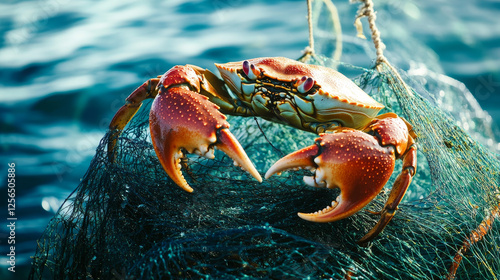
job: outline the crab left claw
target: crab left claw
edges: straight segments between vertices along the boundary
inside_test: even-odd
[[[175,71],[180,72],[179,76],[188,81],[199,79],[197,73],[190,67],[177,67],[166,73],[160,81],[161,88],[152,105],[150,113],[150,127],[153,145],[156,153],[164,169],[171,179],[180,187],[189,192],[193,191],[181,173],[180,164],[181,159],[184,155],[184,151],[197,154],[212,159],[214,158],[214,146],[221,150],[234,160],[235,164],[240,166],[261,183],[262,179],[238,141],[229,130],[229,124],[226,120],[226,116],[221,113],[218,106],[209,101],[207,97],[198,93],[198,83],[192,82],[191,87],[172,85],[171,79],[175,80],[177,75]]]
[[[394,169],[396,158],[403,158],[403,171],[396,181],[386,204],[381,213],[381,218],[378,224],[357,243],[363,244],[371,240],[378,235],[389,222],[396,211],[397,207],[410,183],[415,170],[416,160],[416,148],[408,144],[409,135],[407,131],[398,135],[390,134],[394,126],[399,126],[405,131],[405,123],[400,119],[391,117],[380,120],[375,120],[366,132],[348,128],[337,129],[333,134],[320,134],[320,138],[316,139],[315,145],[310,146],[290,154],[276,162],[265,174],[266,179],[274,174],[291,169],[306,168],[314,172],[314,176],[303,178],[306,184],[317,187],[339,188],[341,192],[332,205],[313,213],[297,213],[301,218],[315,222],[331,222],[346,218],[354,214],[360,210],[376,197],[389,179]]]
[[[150,127],[153,145],[162,166],[171,179],[179,186],[189,192],[193,191],[181,173],[180,161],[185,151],[203,156],[212,159],[214,158],[214,146],[223,151],[239,165],[259,181],[263,181],[260,176],[236,138],[229,130],[229,125],[215,104],[209,102],[206,97],[183,88],[171,88],[166,94],[159,93],[152,106],[150,116]],[[169,111],[168,107],[175,110]]]
[[[120,109],[111,122],[110,128],[114,131],[108,146],[111,161],[114,157],[117,136],[137,111],[145,99],[154,98],[150,113],[150,129],[153,146],[163,168],[170,178],[179,186],[189,192],[194,191],[182,175],[180,162],[185,153],[195,153],[213,160],[215,147],[221,150],[234,160],[235,164],[240,166],[261,183],[262,178],[235,137],[229,130],[229,124],[226,120],[226,116],[219,111],[220,107],[209,100],[210,98],[199,93],[204,93],[212,97],[212,100],[226,107],[232,106],[218,97],[211,95],[214,90],[213,85],[218,86],[222,97],[225,97],[223,89],[210,73],[200,68],[193,66],[176,66],[159,78],[155,78],[146,82],[132,93],[127,99],[127,103]]]

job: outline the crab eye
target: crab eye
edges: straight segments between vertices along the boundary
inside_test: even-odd
[[[314,84],[314,80],[313,78],[304,76],[298,83],[297,90],[301,93],[305,93],[309,91],[313,86]]]
[[[243,63],[242,67],[245,74],[248,75],[250,68],[250,64],[246,59]]]
[[[245,74],[249,78],[253,80],[257,79],[258,74],[259,76],[259,71],[257,70],[253,64],[249,63],[249,61],[245,60],[243,63],[242,67]]]

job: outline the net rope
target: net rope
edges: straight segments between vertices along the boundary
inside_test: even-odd
[[[363,210],[351,217],[337,222],[324,224],[307,222],[297,217],[296,212],[313,212],[329,204],[339,194],[338,190],[311,188],[303,183],[302,176],[309,175],[308,171],[288,172],[258,183],[218,150],[213,161],[190,154],[182,165],[185,178],[196,190],[192,193],[184,192],[167,177],[154,152],[149,133],[148,117],[150,102],[146,102],[118,139],[118,151],[115,163],[109,163],[106,148],[109,132],[101,141],[82,181],[50,222],[39,241],[31,272],[30,279],[236,279],[246,278],[285,279],[445,279],[498,279],[500,274],[499,224],[494,218],[498,216],[500,172],[498,156],[477,139],[491,139],[490,124],[482,118],[460,118],[461,127],[456,120],[465,112],[471,116],[480,116],[481,112],[471,103],[467,89],[428,69],[416,72],[397,70],[385,63],[378,63],[375,69],[359,68],[317,54],[307,57],[309,63],[329,65],[360,72],[355,82],[372,97],[387,106],[382,112],[395,112],[411,123],[418,136],[418,165],[415,177],[396,215],[379,237],[366,247],[359,247],[355,242],[374,226],[379,217],[364,210],[379,211],[388,197],[388,187]],[[312,144],[316,135],[262,120],[228,116],[232,131],[260,172],[264,172],[283,155]],[[391,186],[401,166],[398,161],[393,175],[386,186]],[[313,13],[320,16],[324,6],[315,4]],[[315,47],[334,43],[316,39]],[[457,261],[462,258],[452,276],[450,270]],[[467,132],[462,128],[465,122],[473,128]],[[446,100],[453,100],[453,106],[447,106]],[[316,26],[315,32],[321,32],[321,26]]]

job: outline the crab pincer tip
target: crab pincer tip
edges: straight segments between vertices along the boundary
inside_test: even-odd
[[[318,153],[318,148],[316,144],[311,146],[307,147],[290,154],[284,157],[279,160],[267,171],[265,175],[265,179],[269,178],[274,174],[289,170],[296,168],[300,168],[309,167],[314,168],[317,166],[314,162],[314,158]]]
[[[178,151],[175,153],[169,149],[162,150],[159,152],[155,150],[161,164],[168,175],[174,182],[176,184],[184,190],[190,193],[193,192],[193,188],[188,184],[181,171],[180,161],[180,157],[182,157],[182,152]],[[154,139],[153,142],[154,144]]]
[[[216,147],[222,151],[226,154],[245,170],[251,174],[257,181],[262,182],[262,177],[256,169],[251,161],[240,144],[235,137],[229,130],[224,128],[217,131],[217,142]]]

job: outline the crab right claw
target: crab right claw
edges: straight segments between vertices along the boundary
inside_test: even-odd
[[[275,163],[265,174],[266,179],[274,174],[291,169],[302,168],[307,168],[314,172],[314,176],[304,176],[304,182],[309,185],[317,187],[340,188],[341,193],[331,205],[314,213],[297,213],[301,218],[307,220],[315,222],[331,222],[349,217],[364,207],[379,193],[390,177],[394,169],[395,157],[392,147],[384,147],[379,144],[376,138],[368,134],[354,129],[342,128],[332,134],[321,134],[314,145],[295,152],[286,156]]]
[[[161,164],[168,175],[177,185],[189,192],[193,191],[181,173],[180,161],[185,152],[194,153],[209,158],[214,158],[214,147],[218,148],[234,160],[235,164],[240,166],[261,183],[262,178],[235,137],[229,130],[229,124],[223,114],[218,111],[219,107],[211,102],[204,96],[183,86],[175,86],[173,87],[161,87],[152,105],[150,113],[150,127],[153,145]],[[183,69],[176,69],[180,72],[187,72],[183,76],[189,76],[189,70]],[[169,73],[171,78],[175,73]],[[161,82],[165,83],[163,78]]]

